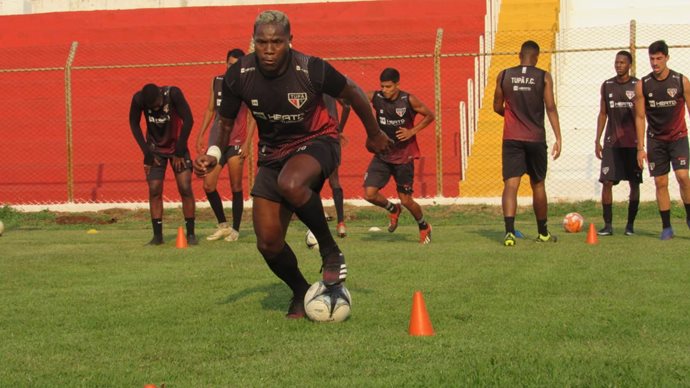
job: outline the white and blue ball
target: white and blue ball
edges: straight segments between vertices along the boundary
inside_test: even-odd
[[[343,283],[328,287],[321,281],[313,284],[306,293],[304,301],[305,312],[310,319],[317,322],[341,322],[345,320],[350,316],[352,300],[349,291]]]

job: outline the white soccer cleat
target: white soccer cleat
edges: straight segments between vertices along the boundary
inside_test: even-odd
[[[233,230],[226,221],[225,223],[222,223],[218,224],[217,230],[212,234],[208,236],[207,237],[206,239],[210,241],[215,241],[226,237],[230,235],[231,231]]]
[[[232,228],[229,228],[229,233],[225,238],[224,240],[228,242],[233,242],[238,240],[239,238],[239,232]]]

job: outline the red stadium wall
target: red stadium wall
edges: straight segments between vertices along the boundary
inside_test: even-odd
[[[202,120],[211,78],[224,69],[222,65],[213,64],[179,67],[125,67],[129,65],[220,61],[230,47],[248,48],[254,18],[259,12],[276,6],[235,6],[119,11],[75,12],[1,17],[0,69],[11,69],[44,67],[43,71],[0,72],[0,129],[3,141],[0,149],[6,162],[0,185],[0,204],[66,202],[65,72],[49,68],[64,66],[71,41],[79,42],[72,72],[72,101],[75,202],[117,202],[146,200],[147,192],[143,177],[142,158],[127,125],[128,110],[132,94],[147,82],[180,86],[189,101],[195,117],[195,124],[190,141],[190,151],[195,154],[193,145]],[[437,28],[444,28],[443,52],[476,52],[478,37],[484,30],[485,3],[481,0],[425,1],[390,1],[288,5],[280,6],[291,18],[295,49],[326,58],[409,55],[432,52]],[[456,196],[459,178],[458,101],[466,99],[466,79],[473,77],[473,58],[443,58],[442,88],[444,196]],[[384,67],[394,66],[402,72],[401,88],[416,95],[433,110],[434,106],[433,59],[416,59],[331,61],[338,69],[352,78],[366,91],[378,88],[378,75]],[[347,198],[360,198],[363,175],[371,156],[364,151],[364,130],[353,114],[345,131],[350,143],[343,151],[341,181]],[[416,196],[436,196],[436,174],[434,129],[432,124],[418,136],[424,157],[417,163]],[[166,178],[166,199],[178,200],[173,178]],[[199,200],[204,200],[200,179],[194,179],[195,193]],[[219,188],[224,195],[230,194],[226,178]],[[394,184],[383,193],[394,196]],[[98,69],[79,69],[94,66],[106,66]]]

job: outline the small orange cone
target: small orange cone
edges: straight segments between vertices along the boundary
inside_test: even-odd
[[[598,243],[598,238],[597,233],[595,227],[593,223],[590,223],[589,230],[586,239],[586,243],[589,244],[593,245]]]
[[[187,248],[188,246],[187,240],[185,235],[184,232],[183,227],[178,227],[178,231],[177,235],[176,246],[178,248]]]
[[[429,317],[421,291],[415,291],[413,298],[411,317],[409,325],[409,334],[413,336],[432,336],[435,334]]]

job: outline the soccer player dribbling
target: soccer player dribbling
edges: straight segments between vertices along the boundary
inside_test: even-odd
[[[637,138],[637,160],[640,168],[644,168],[644,162],[648,164],[650,176],[654,178],[658,208],[662,222],[661,240],[669,240],[675,236],[670,221],[670,211],[671,203],[668,188],[668,175],[672,166],[679,188],[686,212],[686,223],[690,229],[690,179],[688,173],[688,160],[689,150],[685,118],[686,106],[690,111],[690,83],[685,76],[666,67],[669,58],[668,45],[662,40],[651,43],[648,49],[650,64],[652,71],[636,84],[635,111],[635,122]],[[647,147],[645,151],[645,138],[647,139]],[[645,137],[645,118],[647,125]]]
[[[379,128],[363,91],[329,64],[321,59],[290,49],[292,38],[288,17],[280,11],[271,10],[260,13],[255,20],[253,34],[255,52],[241,58],[238,63],[228,69],[224,77],[222,101],[218,112],[221,117],[221,133],[206,153],[195,158],[194,168],[197,175],[204,176],[216,165],[233,127],[233,123],[243,102],[248,106],[257,123],[259,138],[257,175],[252,189],[254,230],[257,237],[257,248],[274,274],[289,286],[293,294],[286,318],[301,318],[305,316],[303,299],[309,285],[299,268],[296,256],[284,239],[293,213],[312,231],[318,241],[322,262],[322,280],[328,286],[335,287],[347,278],[347,269],[344,256],[329,230],[320,197],[320,191],[324,182],[340,162],[337,125],[324,106],[322,95],[326,94],[346,101],[363,122],[367,135],[367,148],[377,152],[384,152],[390,147],[388,138]]]
[[[244,202],[242,183],[243,167],[256,125],[245,104],[242,104],[235,121],[228,145],[215,168],[205,175],[203,187],[218,224],[216,231],[207,237],[207,240],[214,241],[222,238],[226,241],[236,241],[239,237],[239,230],[242,218]],[[220,122],[217,112],[222,99],[222,93],[223,75],[215,76],[212,82],[209,100],[202,122],[201,129],[197,136],[196,147],[198,154],[203,154],[208,149],[204,145],[205,134],[208,127],[212,122],[209,138],[209,146],[218,135]],[[223,207],[222,201],[217,189],[218,180],[223,167],[227,163],[232,194],[232,227],[228,224]],[[245,53],[241,50],[236,48],[229,51],[226,56],[226,64],[228,68],[236,63]]]
[[[536,68],[540,49],[536,42],[530,40],[523,43],[519,54],[520,65],[503,70],[498,74],[493,104],[494,111],[504,117],[502,152],[502,172],[504,183],[502,201],[505,229],[504,246],[513,246],[516,242],[516,234],[514,224],[517,207],[517,195],[522,175],[528,173],[533,196],[533,205],[538,231],[537,242],[557,242],[556,237],[547,230],[547,213],[548,207],[545,183],[548,163],[544,121],[545,110],[556,138],[551,153],[555,161],[560,155],[562,141],[558,114],[554,99],[552,78],[549,72]]]
[[[192,113],[182,91],[176,86],[158,86],[154,84],[148,84],[133,95],[129,115],[129,124],[133,135],[144,155],[144,169],[149,190],[149,203],[153,234],[150,245],[160,245],[164,243],[162,231],[163,201],[163,183],[168,163],[172,166],[179,193],[182,199],[182,209],[185,220],[187,240],[191,246],[198,243],[195,233],[195,201],[191,184],[192,164],[187,146],[187,142],[193,123]],[[140,123],[142,112],[147,126],[146,137],[144,137]]]
[[[383,130],[394,143],[391,151],[385,154],[378,153],[374,155],[367,169],[364,181],[365,200],[377,206],[386,209],[389,213],[389,222],[388,231],[392,233],[397,229],[402,206],[409,210],[418,224],[420,236],[419,244],[430,244],[432,227],[424,218],[422,208],[413,198],[414,160],[420,158],[420,150],[415,137],[418,133],[434,121],[436,115],[415,96],[399,89],[400,75],[397,69],[391,68],[385,68],[380,75],[380,90],[375,92],[369,92],[368,95],[380,125]],[[401,204],[393,204],[379,192],[388,182],[392,175],[396,183],[396,188]],[[423,117],[418,123],[414,123],[417,113]]]
[[[637,78],[630,76],[630,70],[632,63],[632,55],[627,51],[621,51],[616,54],[614,66],[616,72],[616,76],[607,80],[602,84],[600,92],[600,109],[597,120],[597,129],[595,143],[595,156],[601,160],[600,176],[599,180],[602,184],[602,204],[605,227],[598,231],[598,235],[608,236],[613,234],[612,216],[612,206],[613,200],[612,187],[622,180],[628,181],[630,189],[627,222],[624,234],[629,236],[634,234],[634,223],[639,206],[640,188],[642,181],[642,171],[638,165],[636,157],[637,153],[637,140],[634,116],[634,108],[635,88],[638,82]],[[603,147],[600,141],[606,127]]]

